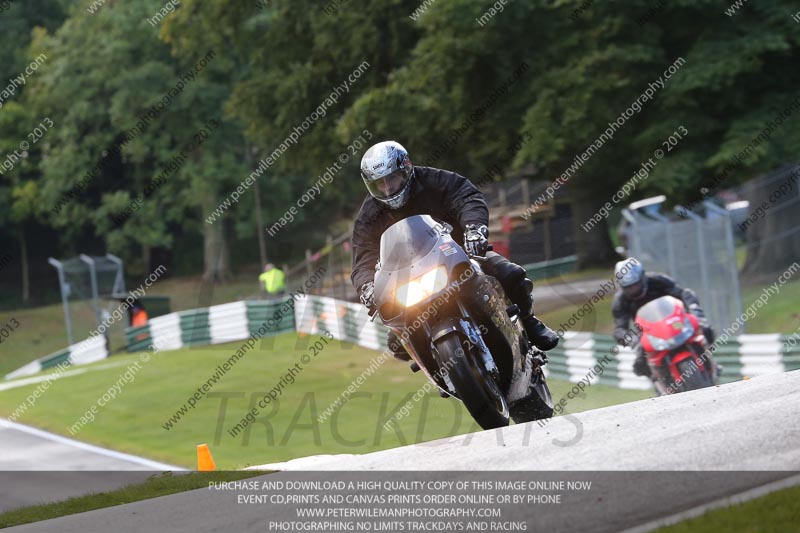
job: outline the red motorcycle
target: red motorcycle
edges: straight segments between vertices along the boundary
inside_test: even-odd
[[[707,342],[696,317],[687,312],[682,301],[670,296],[663,296],[652,301],[641,307],[637,313],[635,322],[641,329],[640,343],[648,360],[655,389],[659,396],[714,386],[718,383],[716,366],[710,354],[703,355],[707,348]]]

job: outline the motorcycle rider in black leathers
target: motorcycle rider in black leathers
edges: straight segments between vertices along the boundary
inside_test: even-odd
[[[361,176],[369,192],[363,203],[355,221],[352,235],[353,257],[351,279],[363,303],[373,315],[375,310],[374,293],[374,274],[379,255],[380,237],[389,226],[410,216],[426,214],[452,227],[451,237],[463,247],[468,254],[488,258],[482,265],[484,271],[498,280],[511,301],[519,307],[521,322],[532,343],[541,350],[550,350],[558,344],[558,335],[533,315],[532,283],[527,277],[524,269],[496,253],[488,250],[488,209],[483,193],[466,178],[449,171],[429,167],[413,166],[406,150],[398,142],[386,141],[375,144],[364,155],[361,162]],[[411,358],[390,329],[387,340],[394,357],[407,362]]]
[[[614,337],[617,343],[621,345],[631,344],[628,330],[630,321],[634,320],[638,310],[647,303],[662,296],[669,295],[681,300],[689,313],[693,314],[698,320],[709,346],[715,342],[715,334],[709,325],[695,293],[690,289],[680,287],[672,278],[660,273],[646,274],[640,262],[634,258],[629,258],[615,264],[615,276],[622,288],[615,295],[612,306],[612,314],[615,322]],[[641,344],[637,344],[637,356],[632,369],[637,376],[650,376],[651,372]]]

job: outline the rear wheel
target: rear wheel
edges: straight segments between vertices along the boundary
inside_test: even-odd
[[[446,373],[453,385],[457,394],[477,423],[484,429],[491,429],[507,426],[509,422],[509,409],[505,398],[494,378],[485,371],[482,365],[477,362],[470,352],[474,349],[470,343],[457,334],[450,334],[438,340],[434,344],[436,349],[434,353],[440,368],[447,369]]]
[[[528,395],[524,398],[514,403],[511,409],[513,413],[512,418],[517,423],[524,423],[553,417],[554,411],[554,406],[551,394],[543,372],[541,368],[536,368],[533,373]]]
[[[676,387],[681,392],[709,387],[713,385],[712,379],[706,371],[705,366],[701,367],[696,364],[694,358],[689,358],[676,364],[681,376],[682,383]]]

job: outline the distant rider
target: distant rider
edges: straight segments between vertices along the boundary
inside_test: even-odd
[[[612,313],[615,324],[614,337],[617,343],[624,346],[631,340],[628,331],[630,321],[634,320],[638,310],[647,303],[665,295],[672,296],[682,301],[688,311],[697,318],[709,346],[714,343],[715,335],[706,318],[695,293],[691,289],[679,287],[673,279],[661,273],[646,274],[640,262],[634,258],[629,258],[615,264],[615,277],[619,282],[621,289],[615,295],[612,307]],[[637,355],[633,367],[634,374],[641,376],[650,376],[651,372],[641,344],[637,344]]]
[[[363,303],[372,313],[375,309],[374,294],[374,274],[379,255],[380,238],[386,229],[396,222],[414,215],[428,215],[453,227],[452,238],[464,247],[468,254],[488,258],[482,265],[486,273],[496,278],[511,301],[519,307],[521,322],[532,343],[541,350],[550,350],[558,344],[558,335],[533,315],[532,284],[523,268],[492,251],[488,251],[488,208],[483,193],[464,177],[453,172],[429,167],[413,166],[408,154],[402,145],[391,140],[375,144],[364,155],[361,162],[361,176],[369,193],[365,199],[354,223],[352,240],[353,260],[351,279]],[[393,332],[389,331],[387,342],[395,358],[408,361],[410,357]]]

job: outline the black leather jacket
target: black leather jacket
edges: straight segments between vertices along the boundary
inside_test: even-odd
[[[638,310],[647,303],[662,296],[668,295],[682,300],[688,311],[701,317],[703,312],[699,308],[699,302],[694,292],[690,289],[685,289],[677,285],[674,280],[664,274],[658,273],[646,274],[647,292],[641,299],[626,298],[620,290],[615,294],[612,306],[612,313],[615,323],[614,336],[618,343],[623,344],[623,339],[629,328],[629,322],[634,319]],[[691,304],[696,304],[697,308],[690,310]]]
[[[439,222],[446,222],[453,227],[452,238],[463,245],[464,228],[467,224],[488,225],[488,207],[482,192],[466,178],[453,172],[429,167],[415,166],[410,195],[405,205],[398,209],[391,209],[368,195],[364,201],[354,223],[352,238],[353,260],[351,279],[356,290],[360,292],[361,287],[374,279],[375,265],[379,258],[379,248],[381,235],[390,226],[398,221],[413,215],[428,214]]]

